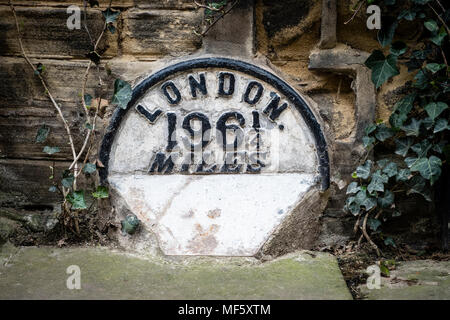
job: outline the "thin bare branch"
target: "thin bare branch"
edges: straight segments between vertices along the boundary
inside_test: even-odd
[[[84,9],[83,12],[84,19],[83,20],[83,24],[86,31],[89,37],[91,44],[94,45],[94,41],[92,37],[88,27],[87,24],[87,4],[86,0],[83,0]]]
[[[427,3],[427,4],[435,14],[440,21],[442,23],[446,30],[448,35],[450,36],[450,30],[446,23],[445,22],[436,10],[432,7],[430,3]]]
[[[21,36],[20,31],[19,25],[16,12],[11,0],[9,0],[9,4],[13,14],[15,21],[17,33],[18,35],[17,40],[18,40],[22,55],[35,74],[37,75],[41,82],[44,88],[46,93],[51,101],[55,109],[56,109],[61,120],[62,121],[68,135],[69,142],[71,149],[73,157],[76,158],[76,152],[74,144],[70,127],[62,112],[61,108],[56,101],[53,96],[46,82],[40,73],[36,68],[28,57],[24,49]]]
[[[363,223],[362,230],[363,234],[366,239],[371,245],[375,250],[378,256],[382,255],[378,247],[372,240],[368,234],[367,231],[367,222],[369,215],[370,211],[366,213]]]
[[[358,8],[355,11],[351,18],[345,22],[344,23],[344,24],[348,24],[349,23],[354,19],[356,15],[359,11],[361,9],[362,5],[364,2],[365,1],[361,0],[360,1]]]
[[[236,0],[232,5],[217,18],[199,35],[204,36],[205,36],[208,31],[221,19],[229,13],[239,2],[239,0]]]

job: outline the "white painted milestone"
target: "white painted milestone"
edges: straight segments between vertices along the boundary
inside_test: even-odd
[[[290,100],[268,83],[241,72],[215,68],[204,68],[175,74],[150,88],[126,114],[119,127],[110,151],[108,182],[126,205],[144,224],[147,229],[155,234],[164,253],[168,255],[197,255],[254,256],[262,246],[287,216],[300,204],[306,192],[317,185],[320,175],[318,171],[319,164],[314,137],[301,115]]]

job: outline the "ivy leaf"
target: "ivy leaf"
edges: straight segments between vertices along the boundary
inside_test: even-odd
[[[51,186],[48,190],[48,191],[53,193],[57,191],[57,190],[56,186]]]
[[[367,136],[364,136],[362,139],[363,144],[364,148],[368,148],[369,147],[376,141],[375,138]]]
[[[389,162],[389,160],[387,159],[382,159],[377,161],[377,165],[381,168],[384,168]]]
[[[366,211],[368,211],[373,208],[376,207],[377,203],[377,202],[376,198],[372,197],[367,197],[361,204],[361,206],[365,207]]]
[[[410,10],[404,9],[406,10],[401,11],[397,19],[400,20],[404,18],[405,20],[412,21],[414,20],[416,16],[416,12],[412,10]]]
[[[408,180],[409,180],[410,174],[411,176],[411,171],[408,169],[400,169],[397,174],[396,176],[396,180],[397,182],[400,181],[404,182]]]
[[[418,143],[413,145],[411,148],[418,156],[419,157],[426,157],[429,150],[432,146],[428,140],[426,139]]]
[[[424,25],[426,28],[427,29],[433,33],[437,32],[439,29],[439,28],[435,20],[431,19],[424,22]]]
[[[384,244],[388,246],[391,246],[396,247],[396,245],[394,241],[391,237],[387,237],[384,241]],[[387,270],[387,276],[389,276],[389,272],[390,273],[388,268],[384,266]]]
[[[43,150],[43,152],[44,152],[51,155],[52,154],[59,152],[60,152],[60,151],[59,147],[55,147],[45,146]]]
[[[384,183],[388,183],[388,176],[383,174],[381,174],[381,170],[377,170],[372,176],[371,182],[370,183],[367,188],[367,189],[370,194],[374,194],[374,191],[384,192]]]
[[[403,54],[407,51],[407,47],[405,43],[401,41],[397,41],[393,43],[390,48],[390,53],[396,56],[399,56]]]
[[[434,120],[429,117],[426,117],[426,118],[422,120],[422,124],[423,124],[426,130],[430,130],[433,126],[434,124]]]
[[[405,157],[407,154],[414,141],[414,139],[410,137],[406,137],[408,138],[402,138],[395,140],[396,144],[396,148],[395,153],[398,155]]]
[[[391,137],[394,135],[393,130],[385,125],[386,124],[380,124],[382,125],[378,126],[375,136],[378,140],[382,142]]]
[[[386,57],[384,55],[380,50],[374,50],[365,62],[365,64],[368,68],[372,70],[372,81],[375,85],[377,89],[390,78],[394,76],[399,74],[397,67],[397,57],[391,54]]]
[[[384,0],[384,3],[387,5],[395,5],[396,1],[397,0]]]
[[[389,208],[394,202],[394,194],[392,191],[388,190],[386,190],[383,197],[378,198],[378,203],[381,208]]]
[[[93,173],[97,170],[96,165],[91,163],[88,163],[84,166],[83,171],[83,172],[87,174],[91,174]]]
[[[404,123],[407,119],[408,118],[406,114],[404,113],[399,113],[401,114],[396,113],[392,113],[389,119],[389,122],[393,128],[399,129],[400,128],[404,125]]]
[[[38,130],[36,137],[36,143],[40,143],[45,142],[49,134],[50,130],[50,128],[44,124]]]
[[[409,169],[410,168],[421,158],[415,157],[408,157],[404,159],[404,161],[407,165]]]
[[[422,195],[427,201],[431,201],[430,191],[426,186],[426,181],[422,176],[418,175],[417,175],[410,178],[412,179],[408,181],[409,190],[407,191],[407,195],[409,195],[415,193]]]
[[[401,114],[407,114],[412,110],[414,101],[416,97],[416,94],[411,94],[407,95],[398,101],[394,106],[394,112],[397,112]]]
[[[65,170],[62,175],[62,177],[63,177],[61,182],[63,186],[67,188],[71,188],[73,186],[74,178],[73,174],[68,170]]]
[[[109,191],[107,187],[103,186],[98,186],[95,192],[92,193],[92,195],[93,197],[98,199],[107,198],[109,197]]]
[[[418,120],[414,118],[412,118],[411,121],[411,123],[405,126],[402,126],[401,128],[405,133],[408,136],[418,136],[420,132],[420,127],[422,120]]]
[[[123,109],[126,109],[128,104],[131,99],[132,95],[132,92],[131,85],[127,82],[120,79],[116,79],[114,85],[114,94],[112,102],[112,104],[117,104],[117,106]]]
[[[415,76],[415,78],[414,76],[415,81],[413,85],[416,88],[422,89],[426,89],[429,85],[429,81],[425,71],[423,70],[419,70]]]
[[[108,24],[107,26],[108,30],[112,33],[110,34],[114,34],[116,30],[115,26],[112,24]]]
[[[368,135],[376,130],[377,126],[376,124],[372,123],[373,124],[369,124],[365,129],[366,136],[367,135]]]
[[[88,58],[97,65],[100,63],[101,56],[95,51],[92,51],[85,55],[87,56],[86,57]]]
[[[386,167],[381,171],[386,174],[389,178],[395,176],[397,174],[398,170],[397,164],[394,162],[389,162]]]
[[[441,118],[437,120],[434,128],[433,133],[437,133],[445,130],[449,130],[450,128],[448,125],[448,120],[446,119]]]
[[[84,190],[78,190],[80,191],[76,191],[69,193],[66,197],[67,201],[72,204],[72,209],[78,210],[87,209],[86,202],[85,204]]]
[[[355,216],[359,214],[360,210],[360,206],[355,201],[355,197],[348,197],[346,201],[345,209],[351,212]]]
[[[85,103],[87,107],[90,107],[92,104],[92,99],[93,99],[91,95],[89,94],[85,94],[84,97]]]
[[[392,213],[392,217],[397,217],[401,216],[401,212],[397,210],[396,210]]]
[[[384,47],[391,44],[395,31],[398,25],[398,21],[394,21],[394,22],[388,25],[384,24],[378,32],[377,35],[378,40],[382,47]]]
[[[367,224],[372,231],[376,231],[381,224],[381,223],[382,222],[377,219],[370,218],[367,220]]]
[[[439,177],[441,173],[441,169],[442,161],[437,157],[432,155],[431,157],[427,158],[426,157],[418,159],[409,169],[413,172],[418,171],[424,179],[430,180],[430,184],[432,185],[436,182]]]
[[[375,198],[373,197],[368,197],[366,191],[364,190],[360,190],[356,195],[354,200],[356,204],[360,207],[363,206],[367,211],[371,209],[376,206],[377,203]]]
[[[364,179],[366,179],[369,177],[371,169],[372,163],[372,161],[371,160],[367,160],[364,164],[365,165],[359,166],[357,167],[356,172],[357,177]]]
[[[434,102],[427,104],[424,108],[430,118],[434,121],[442,112],[448,108],[448,106],[446,103],[442,102]]]
[[[432,149],[434,151],[438,153],[442,153],[444,151],[445,145],[446,147],[447,141],[445,140],[440,141],[438,144],[436,144],[434,145]]]
[[[34,72],[35,75],[39,75],[43,73],[44,72],[46,68],[42,63],[38,63],[36,67],[36,70]]]
[[[361,190],[361,188],[359,187],[357,182],[352,182],[348,185],[347,189],[346,194],[354,194]]]
[[[439,29],[439,33],[434,36],[430,38],[430,41],[434,43],[435,45],[440,46],[441,46],[443,40],[447,35],[447,33],[443,26],[442,26],[440,30]]]
[[[120,11],[115,11],[109,8],[108,8],[104,11],[102,11],[102,13],[105,18],[107,24],[112,23],[114,23],[117,19],[120,14]]]
[[[439,71],[445,67],[445,64],[431,63],[429,63],[424,67],[428,70],[434,74],[435,73]]]

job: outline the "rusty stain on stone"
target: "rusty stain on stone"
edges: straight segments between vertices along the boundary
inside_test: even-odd
[[[218,243],[215,237],[215,233],[219,230],[220,226],[216,224],[212,224],[208,229],[204,230],[200,223],[195,225],[196,234],[192,240],[189,243],[187,247],[195,254],[206,254],[213,251],[217,247]]]
[[[218,209],[210,210],[207,214],[207,215],[209,218],[214,219],[218,217],[220,217],[221,213],[221,209],[217,208]]]

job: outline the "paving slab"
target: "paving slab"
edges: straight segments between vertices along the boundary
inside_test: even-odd
[[[360,287],[361,291],[366,299],[373,300],[450,300],[450,261],[418,260],[416,261],[409,261],[401,262],[396,268],[396,270],[391,270],[389,278],[381,278],[381,285],[380,289],[375,289],[369,290],[365,285]]]
[[[336,258],[330,254],[304,251],[282,257],[272,261],[263,263],[253,258],[182,257],[162,258],[151,256],[142,256],[99,247],[75,247],[65,248],[43,247],[17,247],[7,244],[0,248],[0,299],[243,299],[247,300],[258,299],[352,299],[339,268]],[[67,278],[73,274],[66,274],[67,268],[72,265],[79,266],[81,289],[68,289],[66,284]]]

